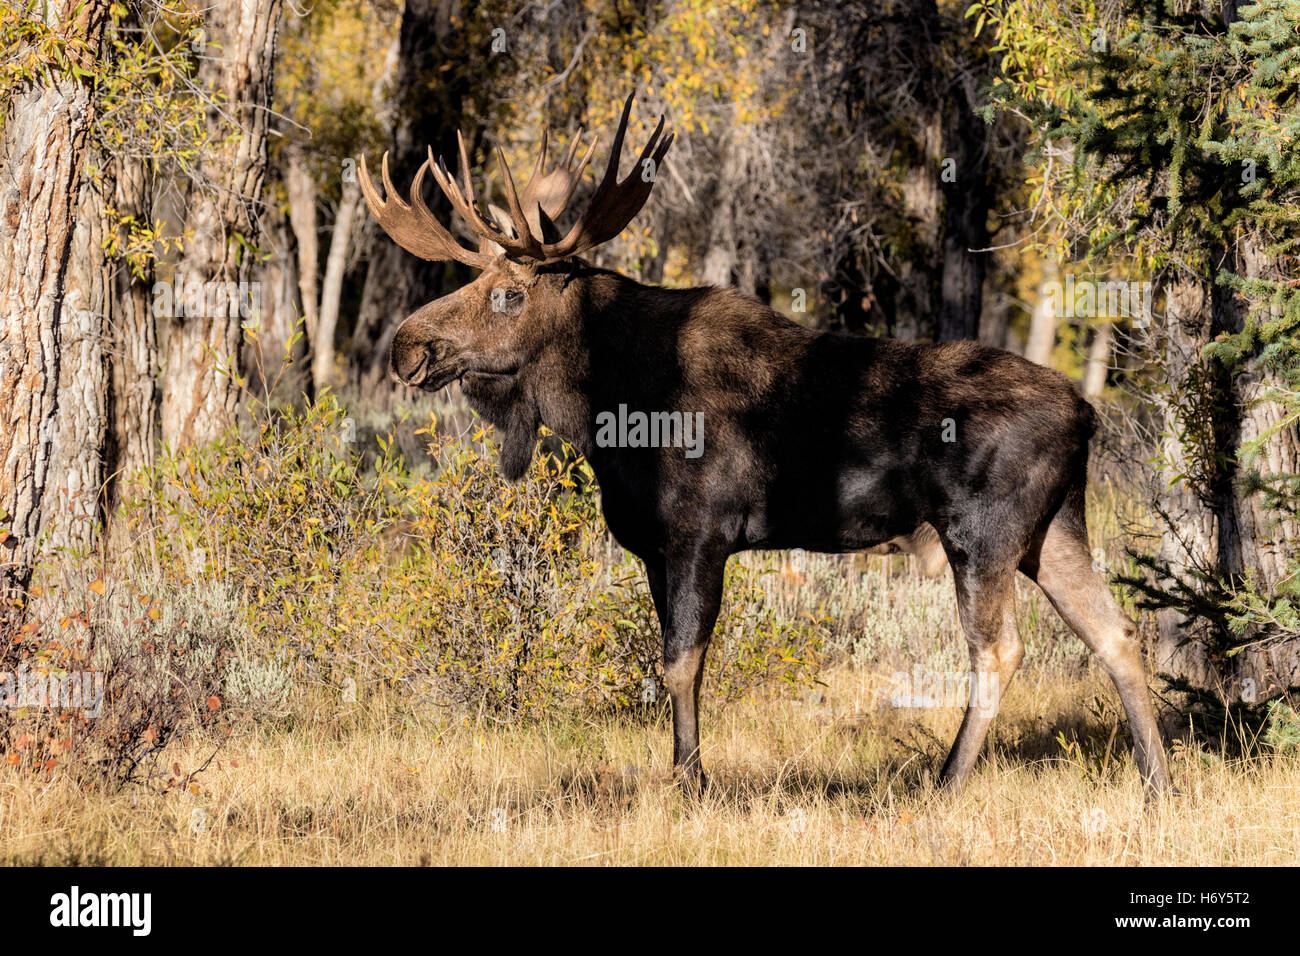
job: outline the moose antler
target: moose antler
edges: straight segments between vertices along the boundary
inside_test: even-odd
[[[586,209],[561,240],[543,247],[548,259],[559,259],[581,254],[617,236],[635,216],[647,200],[656,180],[659,168],[675,137],[673,131],[659,141],[665,122],[663,115],[628,177],[620,183],[617,178],[622,148],[634,95],[628,95],[614,140],[605,173]]]
[[[630,175],[620,183],[617,178],[622,147],[635,93],[627,97],[605,173],[585,211],[561,239],[553,220],[564,210],[597,146],[594,139],[576,167],[572,164],[581,140],[581,130],[559,163],[548,173],[544,173],[549,132],[544,130],[540,154],[524,193],[518,194],[502,149],[496,149],[509,209],[509,230],[485,220],[476,203],[463,136],[457,134],[461,183],[457,183],[441,159],[435,162],[431,147],[412,184],[410,204],[397,197],[390,181],[385,154],[382,166],[383,183],[389,199],[381,201],[362,159],[360,182],[368,207],[386,232],[403,248],[417,256],[436,261],[452,259],[482,269],[494,258],[490,250],[493,243],[509,258],[547,263],[581,254],[618,235],[644,205],[655,182],[655,174],[676,134],[670,133],[660,141],[665,121],[662,116]],[[439,223],[422,200],[421,187],[427,170],[458,213],[483,242],[478,251],[467,250]]]
[[[537,161],[529,181],[520,197],[520,201],[532,233],[547,243],[560,237],[554,221],[565,209],[595,151],[597,140],[595,136],[576,168],[573,164],[585,130],[580,129],[558,164],[548,173],[544,173],[548,145],[549,129],[544,129]]]
[[[417,257],[431,261],[457,261],[480,270],[492,262],[492,254],[465,248],[441,224],[425,204],[422,194],[423,178],[429,167],[427,162],[418,169],[411,187],[411,204],[403,201],[392,184],[388,168],[388,155],[385,151],[381,163],[381,175],[387,199],[381,200],[368,172],[364,155],[361,161],[359,181],[367,206],[385,232],[400,246]]]

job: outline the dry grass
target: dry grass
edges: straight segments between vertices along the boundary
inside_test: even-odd
[[[1172,766],[1183,795],[1144,811],[1138,778],[1126,753],[1111,754],[1110,768],[1094,772],[1064,758],[1056,731],[1107,741],[1111,706],[1084,720],[1087,703],[1110,692],[1095,675],[1041,682],[1028,672],[1014,682],[994,729],[992,751],[962,795],[936,793],[929,784],[960,717],[955,709],[923,711],[864,707],[879,681],[868,672],[842,668],[830,674],[821,700],[750,702],[705,709],[705,757],[713,785],[698,805],[684,798],[671,779],[667,720],[646,727],[620,721],[561,719],[530,727],[444,726],[391,712],[375,697],[346,716],[267,727],[228,745],[218,762],[198,779],[197,793],[130,790],[114,795],[84,791],[64,781],[4,775],[0,790],[0,859],[14,863],[196,864],[814,864],[1247,865],[1292,864],[1300,857],[1300,762],[1293,756],[1230,762],[1195,749],[1176,748]]]
[[[771,553],[737,557],[757,584],[735,592],[711,654],[730,661],[737,624],[770,610],[782,622],[815,621],[824,642],[822,686],[795,682],[794,696],[723,704],[706,681],[703,720],[704,760],[713,784],[700,802],[685,798],[671,777],[670,721],[662,704],[652,721],[582,716],[571,702],[506,725],[434,702],[398,682],[362,684],[360,703],[348,703],[322,674],[298,669],[291,700],[241,728],[192,786],[104,792],[76,784],[61,760],[49,779],[24,768],[0,766],[0,862],[63,864],[614,864],[1269,865],[1300,860],[1300,757],[1295,753],[1227,761],[1225,749],[1175,741],[1170,762],[1182,795],[1146,809],[1114,692],[1083,648],[1029,582],[1019,581],[1017,622],[1028,654],[1003,703],[984,761],[961,796],[937,792],[932,783],[962,716],[956,706],[896,710],[890,700],[895,672],[945,675],[968,668],[950,577],[922,579],[910,560]],[[1093,496],[1093,540],[1108,574],[1121,570],[1134,507],[1105,485]],[[213,744],[198,732],[169,746],[160,766],[187,771],[203,763]],[[193,583],[167,589],[160,624],[204,614]],[[454,593],[429,602],[439,613],[464,612]],[[272,647],[248,644],[249,662],[275,661]],[[371,587],[381,572],[362,569],[356,587]],[[580,627],[547,639],[584,641]],[[274,632],[303,623],[277,619]],[[756,686],[791,689],[776,679]]]

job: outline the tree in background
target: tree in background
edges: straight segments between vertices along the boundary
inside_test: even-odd
[[[1153,578],[1133,581],[1157,613],[1160,664],[1192,687],[1240,683],[1246,695],[1277,692],[1300,683],[1300,652],[1295,617],[1297,527],[1294,494],[1300,447],[1294,403],[1296,344],[1292,245],[1295,240],[1295,74],[1291,59],[1300,10],[1295,2],[1261,6],[1161,3],[1110,9],[1019,0],[975,5],[981,17],[997,22],[1003,58],[1003,103],[1029,117],[1043,138],[1040,199],[1080,263],[1092,269],[1126,262],[1130,276],[1153,280],[1163,307],[1137,338],[1145,367],[1134,380],[1153,413],[1149,423],[1157,463],[1150,497],[1163,526],[1156,554],[1141,556]],[[1073,162],[1052,164],[1062,141],[1077,149]]]
[[[272,166],[283,185],[283,200],[295,242],[298,299],[307,339],[310,393],[318,396],[325,387],[340,385],[336,347],[341,318],[358,307],[359,290],[346,287],[350,272],[359,288],[355,267],[361,257],[362,237],[368,234],[355,168],[358,155],[375,152],[393,121],[390,91],[398,61],[397,26],[402,13],[400,5],[340,0],[289,12],[280,52],[276,97],[280,133],[272,152]],[[336,50],[336,56],[320,57],[320,49]],[[329,238],[321,243],[322,227]]]
[[[0,137],[0,245],[0,320],[3,324],[3,343],[0,347],[0,626],[6,628],[20,620],[50,493],[48,479],[57,431],[56,405],[67,304],[64,294],[82,172],[95,115],[90,81],[109,4],[97,0],[6,7],[0,23],[4,64],[12,85],[5,89]]]
[[[401,19],[394,77],[386,92],[391,129],[384,131],[398,190],[405,190],[431,147],[436,156],[456,156],[456,130],[463,126],[472,153],[488,115],[485,106],[500,76],[509,74],[509,48],[494,54],[492,31],[505,18],[492,16],[493,4],[446,0],[407,0]],[[460,265],[421,261],[401,251],[370,223],[364,239],[366,266],[359,306],[349,345],[348,383],[381,404],[394,395],[387,374],[387,349],[398,323],[417,308],[468,280],[470,274]],[[440,196],[429,207],[446,221],[449,207]]]
[[[153,216],[152,200],[159,175],[182,176],[185,164],[206,146],[206,129],[201,118],[206,101],[186,81],[192,51],[163,21],[142,28],[141,8],[114,3],[96,64],[94,122],[83,172],[65,294],[63,354],[58,395],[58,429],[50,480],[55,505],[43,524],[47,547],[89,549],[120,496],[121,480],[152,465],[158,424],[158,360],[152,284],[154,262],[180,245]]]
[[[200,57],[195,83],[212,93],[207,118],[212,144],[199,155],[186,201],[184,250],[175,266],[175,287],[186,291],[182,302],[173,301],[174,314],[166,335],[166,367],[162,399],[162,440],[172,447],[215,439],[237,419],[241,324],[255,320],[261,290],[250,285],[260,230],[258,215],[265,175],[275,42],[280,10],[279,0],[219,0],[205,8],[199,41],[206,52]],[[195,301],[189,289],[199,289],[202,301]]]
[[[1227,7],[1232,24],[1221,59],[1248,66],[1240,94],[1228,102],[1222,139],[1206,142],[1206,149],[1240,174],[1242,207],[1235,208],[1224,223],[1235,235],[1235,268],[1218,276],[1233,296],[1233,322],[1204,349],[1208,359],[1222,363],[1234,377],[1235,411],[1232,512],[1241,545],[1241,573],[1230,600],[1229,625],[1238,641],[1249,644],[1242,670],[1259,680],[1277,679],[1284,687],[1300,684],[1300,616],[1294,607],[1300,592],[1300,285],[1295,270],[1300,243],[1300,158],[1297,154],[1297,136],[1300,132],[1300,64],[1296,58],[1296,38],[1300,31],[1300,1]]]

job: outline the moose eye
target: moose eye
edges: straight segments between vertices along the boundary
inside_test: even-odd
[[[491,301],[493,311],[514,315],[521,311],[525,298],[525,294],[522,290],[516,289],[498,288],[492,290]]]

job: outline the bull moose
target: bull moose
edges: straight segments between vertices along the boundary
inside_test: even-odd
[[[508,210],[478,207],[463,139],[459,139],[459,182],[431,151],[412,181],[409,203],[396,193],[383,157],[381,197],[362,159],[360,181],[367,205],[385,232],[405,250],[428,261],[457,261],[482,272],[476,280],[420,308],[401,323],[392,340],[389,372],[401,383],[432,391],[459,380],[471,405],[497,428],[503,474],[515,480],[528,468],[543,423],[587,458],[599,484],[603,513],[614,538],[643,561],[662,632],[664,678],[672,706],[675,768],[691,789],[704,784],[699,749],[698,701],[705,653],[718,616],[728,556],[749,549],[800,549],[837,553],[867,550],[931,525],[952,570],[975,683],[996,688],[993,706],[969,706],[940,776],[947,787],[959,789],[976,762],[1000,697],[1024,656],[1012,613],[1016,570],[1036,582],[1066,622],[1099,658],[1119,691],[1132,730],[1135,758],[1149,796],[1170,785],[1136,632],[1093,567],[1085,521],[1085,483],[1094,412],[1062,374],[974,341],[922,344],[810,330],[734,289],[649,287],[579,258],[620,233],[647,201],[671,142],[662,117],[628,177],[618,177],[633,96],[628,96],[605,170],[583,213],[564,231],[557,225],[595,149],[595,140],[578,160],[582,132],[548,171],[546,133],[529,183],[518,193],[503,153],[497,150]],[[620,408],[701,416],[704,451],[693,458],[674,445],[600,441],[597,418]],[[477,249],[464,246],[430,211],[421,192],[428,173],[478,240]]]

